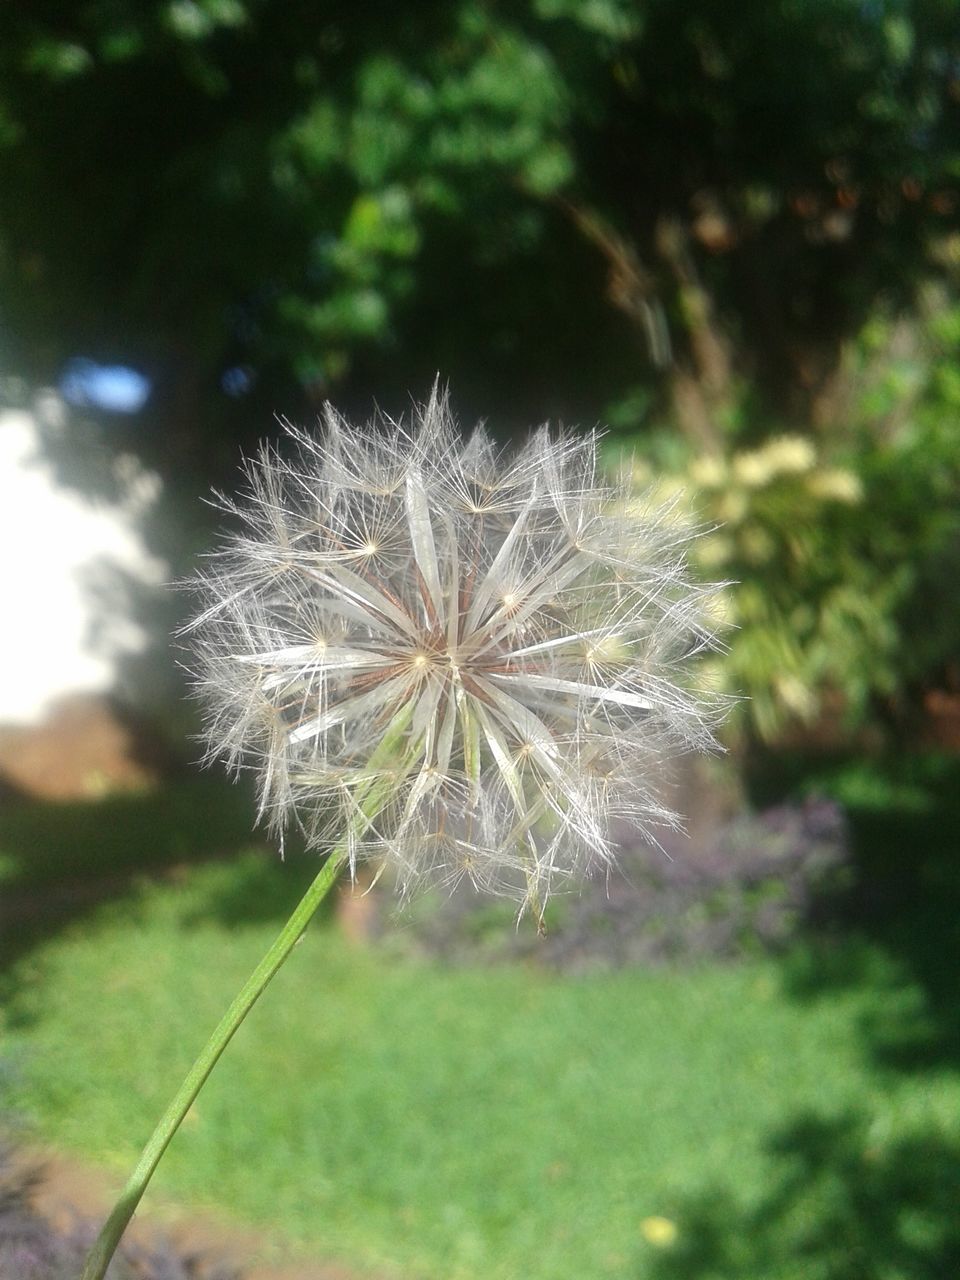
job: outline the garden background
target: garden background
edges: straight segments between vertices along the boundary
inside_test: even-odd
[[[940,1280],[960,1268],[960,761],[960,7],[952,0],[421,0],[417,5],[259,0],[33,0],[0,9],[0,557],[4,579],[0,687],[0,1107],[6,1129],[91,1185],[117,1186],[205,1035],[312,875],[311,855],[277,856],[251,828],[251,798],[217,773],[197,776],[194,719],[171,638],[185,603],[162,584],[191,571],[220,518],[201,497],[236,482],[240,451],[281,433],[279,416],[310,425],[328,397],[349,416],[403,415],[441,373],[465,429],[482,416],[505,443],[542,421],[606,429],[606,459],[705,525],[695,564],[705,579],[729,579],[726,646],[697,677],[740,697],[723,728],[726,755],[675,780],[692,832],[662,855],[625,844],[623,877],[553,904],[544,941],[484,901],[426,899],[397,917],[388,886],[337,900],[249,1019],[174,1144],[143,1206],[146,1220],[176,1232],[213,1221],[246,1274],[471,1280],[620,1276],[646,1280]],[[0,1215],[0,1263],[30,1209]]]

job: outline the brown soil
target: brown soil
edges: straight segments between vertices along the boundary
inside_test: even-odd
[[[338,1265],[298,1257],[293,1249],[265,1240],[263,1235],[206,1211],[188,1216],[173,1205],[155,1204],[139,1211],[128,1229],[129,1238],[145,1246],[162,1236],[185,1251],[232,1264],[241,1272],[242,1280],[360,1280],[359,1274]],[[55,1225],[65,1229],[79,1218],[101,1220],[112,1206],[112,1198],[117,1189],[103,1171],[42,1146],[25,1152],[22,1158],[32,1168],[39,1167],[44,1175],[33,1198],[37,1209]]]
[[[33,727],[0,725],[0,780],[14,791],[39,798],[60,800],[89,798],[120,790],[140,789],[153,781],[152,773],[139,762],[133,734],[118,716],[106,698],[90,695],[77,695],[64,699],[53,707],[43,723]]]

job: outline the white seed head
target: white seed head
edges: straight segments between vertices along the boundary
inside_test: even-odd
[[[515,455],[503,455],[481,427],[464,442],[450,414],[446,396],[436,388],[409,425],[383,420],[355,429],[327,407],[322,437],[288,426],[289,452],[266,446],[245,464],[246,492],[236,501],[220,499],[241,524],[194,582],[203,603],[193,623],[196,683],[205,707],[208,756],[257,772],[260,814],[280,836],[292,820],[314,847],[330,847],[347,837],[351,867],[362,857],[382,857],[394,866],[405,891],[427,880],[453,886],[463,878],[540,907],[552,889],[613,861],[612,822],[623,819],[650,833],[677,820],[656,796],[665,756],[711,746],[715,704],[677,683],[677,664],[714,643],[705,607],[711,590],[692,584],[685,568],[690,530],[598,475],[595,435],[552,437],[544,427]]]

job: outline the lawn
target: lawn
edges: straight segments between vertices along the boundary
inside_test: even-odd
[[[942,1280],[960,1263],[960,1080],[949,1029],[957,1009],[901,939],[903,920],[876,910],[877,926],[853,930],[841,941],[804,945],[787,958],[734,965],[560,977],[531,968],[443,969],[416,958],[394,939],[370,950],[346,946],[330,917],[316,923],[232,1044],[162,1165],[148,1196],[156,1201],[217,1206],[268,1235],[365,1272],[437,1280],[566,1280],[570,1277],[731,1278],[738,1280]],[[275,861],[253,847],[226,860],[181,865],[158,878],[123,882],[112,901],[61,919],[8,950],[3,1056],[12,1101],[44,1137],[122,1176],[220,1011],[269,942],[312,865],[306,860]],[[896,831],[896,813],[943,832],[943,815],[895,797],[881,826]],[[917,913],[947,896],[915,894]],[[8,854],[8,879],[16,884],[17,850]],[[0,849],[16,840],[0,822]],[[863,804],[865,830],[877,805]]]

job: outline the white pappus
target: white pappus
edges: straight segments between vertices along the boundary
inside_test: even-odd
[[[650,833],[677,820],[657,797],[665,757],[714,746],[715,700],[680,683],[677,666],[715,642],[707,605],[715,590],[692,582],[685,561],[691,530],[599,473],[596,434],[555,436],[543,427],[516,453],[501,452],[481,426],[464,441],[437,387],[409,424],[380,420],[356,429],[327,407],[322,435],[287,427],[289,447],[264,446],[245,464],[246,492],[222,502],[238,526],[193,581],[201,606],[191,625],[194,681],[204,705],[207,755],[257,772],[260,814],[276,834],[294,822],[316,848],[345,845],[352,870],[359,858],[377,857],[392,865],[405,892],[425,881],[453,885],[465,877],[484,889],[512,894],[539,913],[550,891],[614,860],[611,824],[622,819]]]

